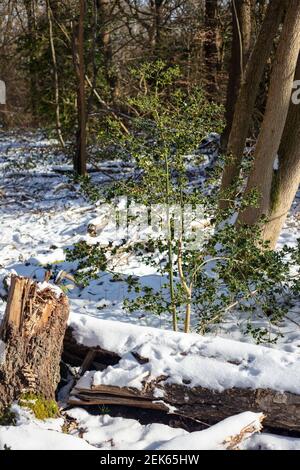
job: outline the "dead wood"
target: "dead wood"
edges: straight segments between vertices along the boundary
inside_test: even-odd
[[[31,392],[49,399],[54,399],[56,390],[60,377],[60,364],[64,334],[69,313],[68,298],[62,293],[57,293],[50,284],[39,285],[31,279],[16,276],[12,276],[7,305],[5,313],[0,330],[0,338],[4,343],[4,356],[0,365],[0,409],[10,404],[19,397],[22,393]]]

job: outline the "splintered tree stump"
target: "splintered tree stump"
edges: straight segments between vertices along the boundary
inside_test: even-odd
[[[60,364],[63,341],[69,313],[68,299],[61,291],[47,283],[39,284],[28,278],[13,276],[11,282],[5,314],[0,329],[0,340],[4,343],[0,349],[4,349],[4,353],[0,359],[0,410],[9,405],[23,393],[30,392],[41,395],[47,399],[55,399],[55,393],[60,377]]]

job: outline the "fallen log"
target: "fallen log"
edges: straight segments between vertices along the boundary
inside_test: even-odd
[[[201,387],[190,388],[186,386],[177,384],[150,382],[141,390],[124,387],[116,387],[104,385],[92,386],[93,372],[89,372],[91,382],[90,386],[81,386],[80,380],[72,391],[68,402],[73,405],[77,404],[90,405],[119,405],[124,404],[128,406],[162,410],[172,412],[179,415],[213,424],[229,416],[246,411],[261,412],[265,414],[265,425],[275,429],[284,429],[296,431],[300,431],[300,396],[289,393],[281,393],[271,390],[255,389],[257,390],[233,388],[219,392]],[[85,374],[84,379],[88,378]]]
[[[299,380],[300,368],[300,360],[299,356],[262,347],[218,338],[205,338],[199,335],[189,335],[101,320],[93,319],[84,323],[84,329],[80,330],[78,324],[69,330],[73,343],[73,349],[94,349],[97,360],[103,362],[103,358],[113,357],[113,366],[108,366],[102,371],[88,371],[75,385],[70,396],[70,404],[124,404],[128,406],[163,410],[211,424],[238,413],[249,411],[265,413],[265,426],[278,430],[300,431],[300,384]],[[93,334],[91,341],[89,331],[91,327]],[[161,359],[157,359],[161,350]],[[108,351],[110,344],[112,350]]]
[[[0,330],[0,340],[4,351],[0,360],[0,410],[9,405],[23,393],[30,392],[48,399],[55,399],[55,393],[60,377],[60,364],[63,342],[69,311],[68,299],[58,288],[47,283],[39,284],[30,279],[16,276],[12,276],[6,309]]]

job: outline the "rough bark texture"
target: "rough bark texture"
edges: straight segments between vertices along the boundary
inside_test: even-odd
[[[60,364],[63,340],[69,312],[68,300],[64,294],[57,297],[51,286],[40,289],[37,284],[30,279],[12,276],[7,306],[0,332],[0,338],[5,344],[4,360],[0,363],[0,409],[7,406],[21,394],[29,391],[49,399],[54,399],[56,390],[60,377]]]
[[[226,126],[222,138],[222,146],[225,151],[227,144],[231,129],[235,106],[241,83],[249,57],[251,46],[252,20],[251,22],[252,14],[253,0],[241,0],[239,1],[232,2],[232,37],[231,54],[229,74],[229,80],[227,89],[226,108],[225,119],[226,117]]]
[[[269,241],[271,248],[275,248],[278,238],[294,199],[300,183],[300,104],[295,104],[291,101],[289,110],[278,154],[279,160],[279,169],[273,172],[271,195],[271,204],[268,222],[264,228],[263,235],[264,240]],[[295,80],[300,80],[300,57],[299,55],[295,77]]]
[[[273,174],[273,166],[280,144],[289,108],[300,43],[300,0],[294,0],[289,6],[277,50],[272,72],[268,97],[264,118],[256,147],[253,166],[247,183],[246,194],[255,189],[259,191],[260,198],[258,207],[250,207],[241,213],[238,220],[241,223],[250,225],[256,223],[261,215],[268,215],[270,209],[271,193],[271,189]]]
[[[251,55],[248,61],[246,69],[235,108],[233,120],[227,148],[227,152],[233,159],[225,166],[222,178],[222,190],[227,190],[239,175],[243,153],[250,126],[256,98],[266,63],[271,51],[272,45],[285,11],[286,5],[286,0],[272,0],[269,5],[258,37]],[[226,202],[221,200],[220,205],[226,207]]]

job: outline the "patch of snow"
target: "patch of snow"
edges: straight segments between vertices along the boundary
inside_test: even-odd
[[[5,450],[5,448],[12,450],[94,450],[95,448],[87,443],[86,441],[77,437],[51,430],[43,429],[32,423],[31,423],[20,426],[0,426],[0,450]]]
[[[174,438],[158,447],[159,450],[224,450],[230,442],[230,438],[240,434],[241,431],[246,429],[251,424],[258,432],[260,428],[260,419],[262,415],[258,413],[249,412],[245,412],[228,418],[203,431],[193,432],[186,435]],[[249,433],[245,432],[245,438],[250,437]]]
[[[94,416],[90,414],[85,410],[81,408],[74,408],[66,413],[76,420],[80,428],[86,430],[83,434],[83,438],[90,444],[103,450],[115,449],[116,450],[124,450],[155,449],[164,443],[176,437],[186,436],[187,432],[179,428],[172,428],[166,425],[158,424],[141,425],[137,420],[111,417],[107,415]],[[74,435],[78,435],[78,430],[74,430]]]
[[[263,433],[259,434],[252,435],[247,441],[245,441],[241,447],[242,450],[300,450],[300,439],[298,438],[274,435],[267,433]]]
[[[93,381],[93,386],[102,385],[100,384],[122,387],[130,387],[138,389],[142,389],[142,382],[149,376],[149,372],[144,366],[139,364],[131,353],[129,353],[124,356],[118,364],[118,368],[116,370],[115,366],[109,366],[101,372],[99,371],[94,374]]]

